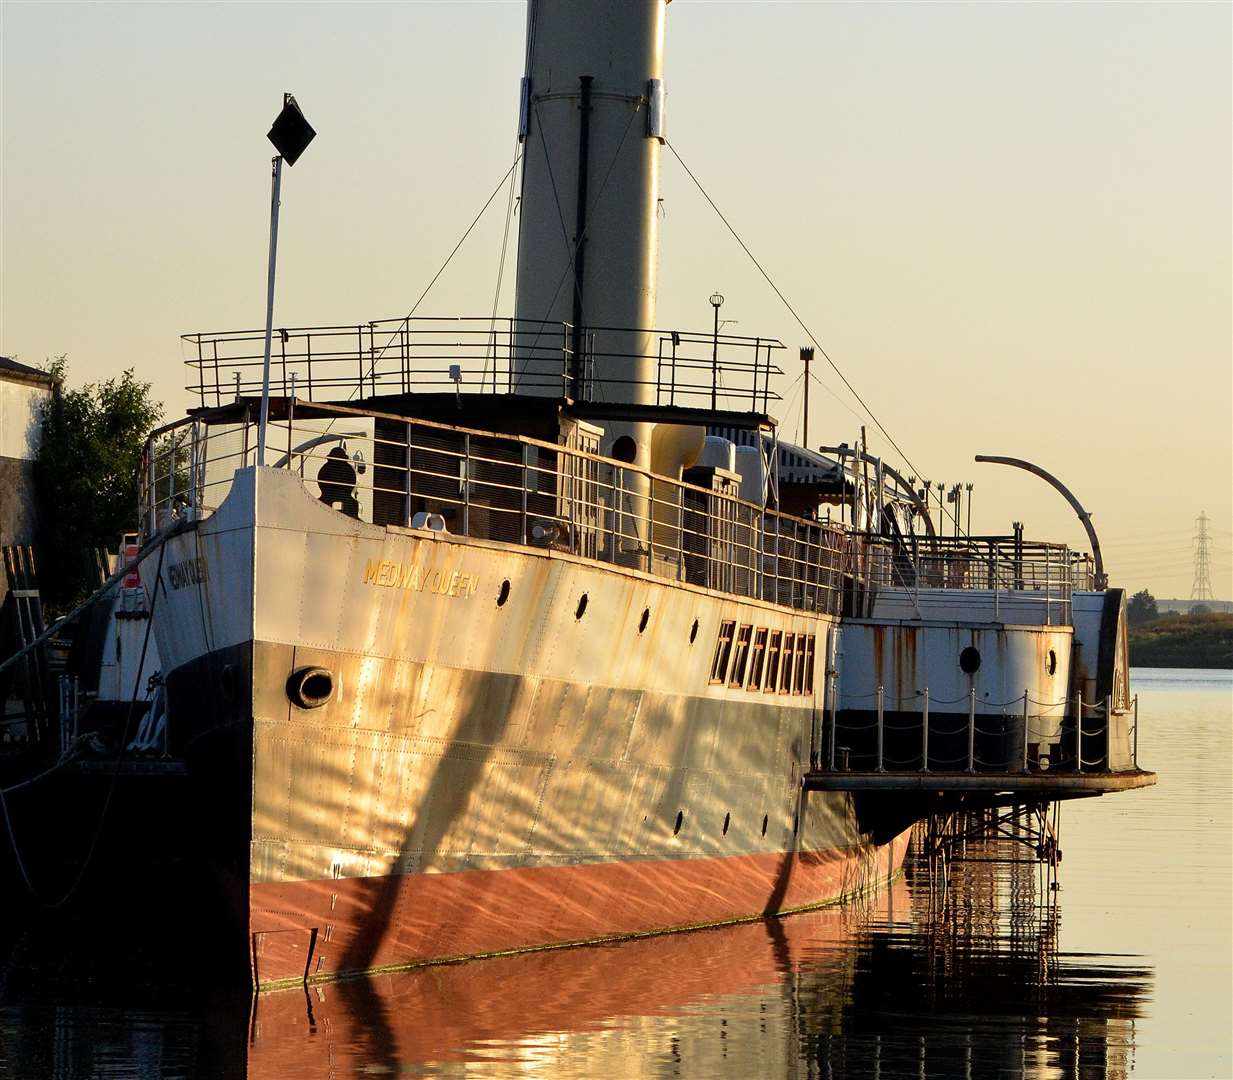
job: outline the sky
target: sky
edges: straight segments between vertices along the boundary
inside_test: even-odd
[[[667,13],[667,134],[680,154],[909,460],[907,471],[946,483],[973,482],[973,532],[1003,532],[1020,519],[1030,536],[1086,546],[1078,520],[1055,492],[1031,475],[971,461],[976,453],[1025,457],[1058,474],[1092,513],[1114,584],[1164,597],[1191,596],[1195,518],[1208,513],[1215,596],[1233,598],[1233,6],[1226,4],[845,4],[674,0]],[[264,136],[286,90],[293,91],[320,136],[284,181],[275,325],[347,323],[406,314],[513,160],[525,18],[523,3],[24,3],[2,0],[0,21],[0,353],[33,364],[66,352],[71,383],[102,379],[132,366],[175,416],[190,404],[181,333],[264,324],[271,149]],[[779,337],[788,347],[780,416],[788,439],[800,430],[796,350],[805,336],[668,152],[664,154],[659,325],[707,331],[710,293],[721,290],[734,333]],[[421,307],[421,314],[484,314],[491,308],[504,226],[504,200],[497,199]],[[871,451],[902,460],[822,361],[810,405],[811,441],[854,442],[864,421]],[[512,273],[507,272],[500,309],[513,313]]]

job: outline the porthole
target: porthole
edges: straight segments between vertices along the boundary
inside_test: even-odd
[[[588,595],[584,593],[580,596],[575,613],[576,620],[580,620],[586,612],[588,601]]]
[[[504,579],[501,584],[496,602],[498,607],[503,607],[509,598],[511,585],[509,579]]]
[[[678,811],[675,821],[673,832],[673,836],[678,835],[683,823],[683,811]]]
[[[334,679],[332,673],[326,669],[318,667],[306,667],[293,672],[288,681],[287,692],[293,703],[303,709],[314,709],[323,706],[332,698],[334,691]]]
[[[981,665],[981,656],[979,650],[969,645],[960,652],[959,663],[961,669],[965,674],[972,675],[978,671]]]
[[[639,621],[638,632],[640,634],[644,633],[649,623],[650,615],[650,608],[645,608]]]
[[[614,441],[611,451],[611,457],[618,461],[629,464],[635,461],[637,454],[637,445],[634,439],[628,435],[621,435]]]
[[[692,646],[696,639],[699,631],[699,620],[695,618],[692,625],[689,637],[689,642]]]
[[[1050,675],[1054,675],[1057,667],[1057,656],[1055,650],[1049,649],[1046,661],[1046,672]]]
[[[769,821],[769,817],[765,814],[762,823],[761,830],[761,834],[764,838],[766,836]]]
[[[725,814],[722,830],[723,835],[726,835],[729,829],[730,823],[730,812]]]

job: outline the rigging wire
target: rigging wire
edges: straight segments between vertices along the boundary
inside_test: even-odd
[[[615,152],[611,160],[599,189],[587,210],[586,224],[581,235],[571,245],[566,235],[567,247],[569,251],[568,262],[557,283],[545,314],[545,319],[550,314],[563,285],[574,268],[576,254],[588,235],[594,214],[605,192],[634,120],[640,112],[640,107],[632,110]],[[543,332],[542,325],[531,345],[529,352],[535,349]],[[555,182],[553,188],[554,200],[556,197]],[[557,208],[560,217],[560,205],[558,201]],[[562,218],[562,229],[566,228]],[[549,164],[550,178],[552,168]]]
[[[494,392],[496,391],[497,369],[496,322],[511,224],[515,202],[515,177],[512,169],[509,178],[509,189],[504,230],[499,261],[490,322],[490,340],[492,347],[492,353]],[[481,388],[486,381],[488,366],[488,358],[486,354],[484,367],[481,379]],[[516,167],[520,154],[520,142],[516,142],[514,164]],[[515,327],[511,326],[511,334],[515,333]]]
[[[912,471],[920,476],[920,472],[845,375],[767,272],[723,213],[694,173],[685,162],[672,142],[666,141],[667,146],[704,198],[716,213],[727,229],[810,340],[873,422]]]
[[[375,366],[401,331],[402,327],[408,326],[411,319],[429,292],[447,268],[454,257],[465,242],[506,182],[514,172],[522,156],[520,151],[502,177],[440,267],[425,287],[407,314],[401,321],[399,329],[394,331],[372,360],[368,373],[364,378],[371,378],[375,371]],[[350,401],[363,384],[362,379],[360,384],[347,396]]]
[[[911,472],[919,477],[923,477],[923,473],[911,460],[849,380],[740,236],[689,166],[671,141],[665,140],[667,146],[691,180],[768,284],[813,344],[837,375],[877,428],[888,441]],[[953,512],[943,504],[939,504],[939,525],[943,516],[950,519],[964,536],[969,534]]]
[[[831,387],[820,379],[812,370],[810,373],[810,379],[833,398],[838,404],[858,420],[863,421],[863,417],[837,394]]]

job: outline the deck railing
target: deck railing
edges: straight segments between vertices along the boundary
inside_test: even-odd
[[[271,391],[278,396],[321,402],[352,400],[414,392],[525,393],[587,401],[645,400],[660,405],[724,408],[763,413],[779,396],[771,387],[772,377],[783,374],[775,359],[785,346],[771,338],[593,326],[576,329],[568,323],[485,317],[385,319],[347,325],[275,328],[271,356]],[[240,396],[260,394],[264,360],[264,329],[184,334],[191,380],[187,387],[203,406],[219,406]]]
[[[998,538],[919,538],[914,545],[848,529],[834,522],[803,519],[740,499],[735,486],[710,490],[607,459],[585,449],[516,436],[486,433],[421,420],[292,401],[288,419],[271,421],[266,463],[295,471],[321,501],[358,519],[377,525],[437,528],[470,538],[562,551],[737,596],[764,600],[811,613],[868,615],[879,592],[896,589],[916,598],[925,590],[992,590],[992,604],[1004,593],[1045,604],[1042,622],[1055,623],[1068,613],[1073,559],[1065,547]],[[142,486],[143,524],[148,536],[182,513],[206,516],[223,503],[237,469],[256,464],[256,411],[242,406],[179,421],[156,432],[147,444]]]

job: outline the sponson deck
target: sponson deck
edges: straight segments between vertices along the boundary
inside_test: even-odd
[[[1000,795],[1022,800],[1060,800],[1095,796],[1153,786],[1157,781],[1157,773],[1143,770],[1108,773],[1068,773],[992,774],[957,772],[890,772],[827,770],[814,770],[805,774],[802,783],[805,791],[930,793],[937,794],[978,793]]]

